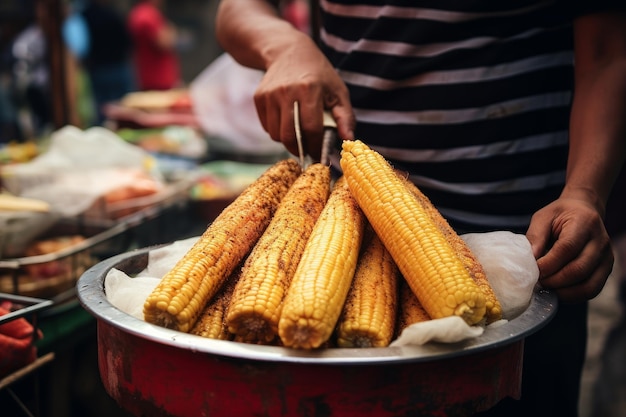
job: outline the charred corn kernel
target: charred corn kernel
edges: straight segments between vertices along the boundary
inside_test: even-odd
[[[204,337],[221,340],[233,340],[234,335],[229,332],[225,320],[229,304],[236,284],[240,276],[241,268],[236,268],[228,278],[213,298],[209,302],[204,309],[193,327],[189,333]]]
[[[192,247],[162,279],[144,303],[144,317],[147,322],[185,332],[189,331],[195,323],[203,307],[217,292],[225,280],[248,253],[259,238],[269,223],[280,201],[301,172],[300,166],[295,160],[285,159],[273,165],[253,183],[244,190],[208,227],[196,243]]]
[[[334,186],[328,200],[311,233],[285,298],[279,321],[279,336],[284,345],[288,347],[305,349],[318,348],[327,342],[333,332],[352,281],[356,267],[365,221],[364,215],[351,195],[344,180],[340,178]]]
[[[230,332],[236,334],[239,340],[247,342],[270,342],[277,337],[279,318],[283,300],[312,229],[328,198],[330,191],[330,167],[317,163],[309,166],[305,171],[294,183],[281,202],[270,224],[246,260],[229,308],[226,322]]]
[[[354,277],[337,326],[337,344],[341,347],[387,347],[394,336],[398,298],[397,282],[400,276],[397,266],[377,235],[368,227],[366,232]]]
[[[450,225],[437,208],[432,203],[428,197],[413,183],[401,174],[397,173],[406,184],[409,189],[415,196],[441,232],[442,232],[465,267],[486,296],[486,320],[487,324],[502,319],[502,308],[488,280],[482,264],[476,258],[465,242]]]
[[[404,279],[400,279],[399,290],[399,309],[396,329],[398,336],[407,327],[412,324],[432,320],[421,304],[418,299]]]
[[[392,255],[401,272],[426,310],[433,319],[454,315],[461,316],[470,326],[483,320],[486,310],[485,296],[456,255],[450,244],[415,197],[408,189],[384,157],[360,141],[344,141],[340,163],[350,190],[386,247]]]

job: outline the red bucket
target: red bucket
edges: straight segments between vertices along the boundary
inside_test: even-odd
[[[325,416],[351,417],[432,416],[468,416],[491,407],[506,396],[519,398],[521,388],[523,347],[525,337],[546,325],[556,311],[556,296],[548,291],[535,292],[525,313],[501,326],[486,330],[480,337],[453,344],[430,344],[423,346],[377,348],[337,348],[306,351],[209,339],[152,325],[122,312],[109,303],[104,292],[104,280],[110,269],[115,268],[132,275],[147,266],[149,247],[108,259],[91,268],[78,281],[80,303],[97,318],[100,374],[106,390],[124,409],[137,416],[210,416],[214,417],[253,416]]]

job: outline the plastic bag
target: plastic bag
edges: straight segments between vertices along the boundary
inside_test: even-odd
[[[101,127],[94,127],[84,131],[73,126],[67,126],[56,131],[51,135],[49,148],[46,152],[27,163],[10,165],[2,169],[3,186],[14,195],[39,199],[49,203],[52,211],[63,216],[71,217],[82,213],[93,205],[99,199],[112,190],[136,185],[139,178],[151,178],[158,185],[162,184],[162,177],[155,167],[154,157],[136,146],[127,143],[113,132]]]
[[[253,96],[264,72],[245,67],[239,64],[228,54],[222,54],[215,60],[191,82],[189,92],[192,99],[194,111],[201,127],[206,134],[212,137],[224,140],[232,147],[231,151],[259,154],[278,154],[286,151],[284,146],[272,140],[260,123],[254,104]]]

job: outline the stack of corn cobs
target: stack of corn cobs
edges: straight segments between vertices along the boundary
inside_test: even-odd
[[[359,141],[343,142],[341,158],[342,176],[332,184],[329,167],[316,162],[303,170],[295,160],[287,159],[276,163],[252,184],[211,223],[197,242],[162,279],[144,303],[145,321],[161,326],[212,338],[303,349],[323,347],[385,347],[407,326],[416,322],[455,315],[461,317],[470,325],[492,322],[501,318],[501,308],[480,264],[463,241],[421,191],[392,168],[382,156]]]

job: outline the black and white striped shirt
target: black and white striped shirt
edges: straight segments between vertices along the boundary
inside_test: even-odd
[[[536,0],[476,1],[446,0],[321,0],[321,46],[348,86],[357,120],[356,136],[386,156],[396,168],[410,172],[412,179],[437,206],[455,228],[461,231],[508,230],[524,232],[532,214],[558,196],[564,183],[568,142],[568,124],[573,81],[572,10],[574,3]]]

